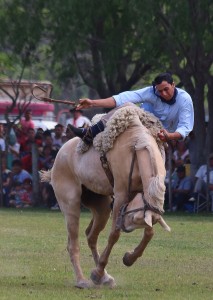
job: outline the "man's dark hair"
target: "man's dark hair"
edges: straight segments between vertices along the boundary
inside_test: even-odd
[[[162,83],[162,81],[166,81],[170,84],[172,84],[174,81],[172,76],[171,73],[166,72],[164,73],[159,74],[157,77],[156,76],[152,84],[154,85],[152,86],[155,86]]]
[[[22,163],[21,160],[17,159],[16,159],[12,161],[12,168],[14,166],[18,166],[22,167]]]
[[[59,123],[55,125],[55,128],[62,128],[63,130],[63,125]]]

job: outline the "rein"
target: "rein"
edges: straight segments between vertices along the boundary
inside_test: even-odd
[[[175,149],[173,148],[175,148],[173,142],[171,142],[175,140],[170,140],[166,132],[163,132],[164,135],[166,140],[167,145],[170,147],[172,152],[174,152]]]

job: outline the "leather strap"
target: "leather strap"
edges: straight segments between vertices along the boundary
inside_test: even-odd
[[[114,186],[114,179],[111,171],[110,166],[107,160],[106,155],[103,151],[100,157],[100,158],[102,165],[103,168],[109,181],[112,186],[113,188]]]

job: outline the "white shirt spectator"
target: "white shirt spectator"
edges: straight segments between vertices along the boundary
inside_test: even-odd
[[[207,165],[202,165],[198,170],[195,175],[195,177],[196,177],[205,181],[206,184],[207,182]],[[212,184],[213,184],[213,168],[210,167],[209,172],[209,183]]]
[[[73,115],[74,116],[66,120],[66,127],[69,123],[70,124],[78,128],[81,127],[86,127],[91,126],[91,121],[86,117],[82,115],[84,113],[80,110],[71,109],[70,111]]]
[[[1,151],[5,151],[5,140],[2,138],[0,138],[0,143]]]

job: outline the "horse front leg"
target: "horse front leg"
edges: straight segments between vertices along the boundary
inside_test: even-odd
[[[104,279],[107,275],[109,276],[106,271],[105,268],[108,262],[109,257],[112,249],[114,245],[118,240],[120,236],[120,228],[116,227],[117,218],[119,213],[120,205],[118,205],[115,200],[115,203],[113,209],[113,217],[111,230],[109,236],[107,245],[103,252],[100,256],[98,263],[95,269],[92,271],[91,276],[92,281],[97,285],[104,284]],[[109,280],[110,281],[106,284],[112,287],[115,286],[115,282],[113,277],[110,276]]]
[[[123,258],[123,263],[127,266],[132,266],[135,261],[136,261],[138,257],[141,257],[145,249],[152,238],[154,234],[154,229],[151,227],[144,229],[144,234],[142,240],[138,246],[131,252],[126,252]]]
[[[110,234],[108,239],[108,243],[106,247],[100,257],[96,268],[92,271],[91,275],[90,279],[91,278],[94,284],[98,285],[102,284],[103,279],[106,274],[105,268],[108,262],[109,256],[114,245],[118,240],[120,235],[120,229],[116,229],[114,225],[113,227]],[[107,284],[110,285],[113,287],[115,284],[114,279],[115,278],[111,277],[111,284]]]
[[[80,263],[80,253],[79,238],[78,234],[79,228],[79,217],[68,217],[67,215],[66,220],[67,222],[68,240],[67,248],[74,271],[75,272],[76,282],[75,286],[79,288],[90,288],[92,284],[91,281],[87,280],[84,276]]]

